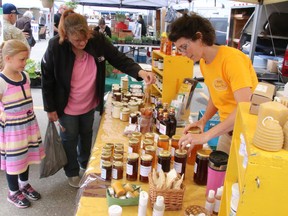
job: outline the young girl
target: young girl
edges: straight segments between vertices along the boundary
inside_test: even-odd
[[[3,71],[0,74],[0,140],[1,162],[1,170],[5,170],[9,188],[7,200],[11,203],[20,208],[30,207],[31,203],[27,198],[34,200],[40,199],[40,194],[32,188],[28,181],[29,165],[39,163],[44,156],[44,151],[41,138],[40,133],[35,114],[34,114],[30,88],[30,82],[28,74],[23,72],[29,53],[29,49],[25,44],[18,40],[11,40],[4,42],[1,46],[4,65]]]

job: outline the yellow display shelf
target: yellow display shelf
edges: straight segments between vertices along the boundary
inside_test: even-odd
[[[247,216],[251,215],[256,216],[287,215],[288,209],[287,201],[288,197],[287,183],[288,181],[288,152],[285,150],[281,150],[277,152],[270,152],[262,150],[253,145],[253,137],[256,129],[257,121],[257,116],[249,114],[250,103],[240,103],[238,107],[234,129],[231,147],[226,175],[222,200],[219,215],[222,216],[228,216],[230,211],[230,205],[232,190],[232,184],[238,181],[240,193],[237,215],[243,216]],[[240,142],[240,134],[244,135],[247,152],[247,157],[239,155]],[[248,161],[243,165],[243,161]]]
[[[161,90],[154,84],[152,85],[155,90],[160,94],[162,94]]]
[[[152,59],[156,58],[157,59],[163,59],[163,70],[159,70],[158,68],[152,67],[152,72],[161,76],[162,77],[163,85],[162,90],[163,91],[159,92],[159,88],[158,90],[154,84],[151,92],[156,94],[160,93],[162,97],[162,101],[165,102],[169,103],[174,99],[177,94],[181,84],[185,78],[193,78],[193,61],[186,57],[182,56],[176,56],[166,55],[157,50],[154,50],[152,54]]]

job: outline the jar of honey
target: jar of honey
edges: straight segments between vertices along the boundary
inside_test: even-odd
[[[169,136],[165,135],[159,135],[157,146],[158,147],[157,149],[158,153],[157,151],[158,155],[160,151],[164,150],[168,150],[169,148]]]
[[[142,137],[142,133],[138,132],[133,132],[132,135],[133,138],[135,138],[139,139],[140,144],[141,143]]]
[[[148,132],[144,134],[144,139],[149,139],[153,141],[153,145],[154,144],[154,140],[155,134],[151,132]]]
[[[171,144],[171,160],[174,161],[175,150],[179,149],[179,147],[178,143],[181,137],[181,135],[174,135],[173,137],[172,135]]]
[[[107,153],[103,153],[101,154],[100,165],[100,170],[102,167],[102,163],[105,161],[109,161],[110,163],[111,159],[111,154]]]
[[[115,147],[114,150],[114,154],[119,154],[123,155],[124,153],[124,149],[121,147]]]
[[[112,153],[114,150],[114,144],[112,143],[106,143],[105,145],[106,147],[111,149]]]
[[[178,149],[175,152],[174,163],[174,167],[177,173],[179,173],[182,177],[182,174],[185,174],[186,166],[187,156],[187,152],[186,150]],[[184,176],[185,178],[185,175]]]
[[[136,113],[131,113],[129,117],[129,124],[137,124],[138,122],[138,118]]]
[[[138,166],[139,154],[135,153],[130,153],[130,155],[129,153],[127,157],[126,172],[126,179],[130,181],[136,181],[138,176]]]
[[[117,148],[117,147],[124,148],[124,144],[122,143],[115,143],[114,147]]]
[[[139,153],[140,143],[139,139],[135,138],[133,138],[133,137],[129,139],[128,148],[128,153],[137,153],[137,154]]]
[[[112,176],[112,163],[109,161],[103,161],[101,169],[101,178],[105,180],[110,181]]]
[[[129,120],[130,109],[128,108],[122,108],[120,111],[120,120],[126,122],[130,121]]]
[[[117,180],[122,179],[123,179],[123,163],[119,161],[115,161],[113,164],[112,173],[112,178]]]
[[[123,155],[121,154],[115,154],[114,153],[113,158],[114,163],[115,161],[119,161],[123,162]]]
[[[158,160],[157,169],[158,173],[162,168],[163,172],[169,172],[170,170],[171,154],[168,150],[163,150],[159,153]]]
[[[206,150],[202,149],[197,151],[196,161],[194,167],[194,175],[193,179],[196,184],[201,185],[206,185],[207,183],[208,164],[209,160],[209,156],[212,151],[210,150]]]
[[[139,180],[142,182],[146,182],[147,184],[148,180],[148,176],[149,174],[152,170],[152,161],[153,157],[152,156],[148,154],[145,154],[141,156],[140,167],[140,173]]]
[[[152,140],[148,139],[144,139],[142,143],[142,155],[145,154],[145,148],[148,146],[153,146],[154,144],[154,142]]]
[[[191,165],[194,165],[195,164],[196,156],[197,151],[203,148],[203,145],[194,145],[193,149],[192,150],[188,156],[187,163]],[[201,133],[201,129],[198,127],[192,127],[188,132],[188,133],[193,134],[199,134]],[[187,152],[190,147],[190,144],[189,144],[187,145],[186,146],[186,147]]]
[[[145,154],[148,154],[152,156],[152,167],[155,168],[156,166],[156,150],[155,146],[149,146],[151,145],[145,147]]]

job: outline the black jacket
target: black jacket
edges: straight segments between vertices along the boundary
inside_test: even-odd
[[[41,61],[42,79],[42,90],[44,106],[44,110],[47,112],[57,111],[59,117],[64,114],[64,110],[68,102],[70,91],[70,85],[75,56],[74,52],[72,50],[72,46],[70,42],[66,40],[60,45],[59,42],[59,36],[57,35],[50,40],[46,51]],[[97,68],[97,74],[95,90],[97,95],[96,96],[99,101],[99,105],[100,114],[102,114],[104,101],[105,79],[105,63],[106,59],[113,66],[138,80],[143,80],[138,75],[139,70],[142,68],[131,59],[127,57],[122,53],[107,40],[104,35],[94,32],[92,37],[88,42],[84,50],[94,57]]]
[[[109,36],[111,39],[112,34],[111,33],[111,29],[107,26],[105,26],[105,29],[103,33],[106,37],[106,35]],[[100,31],[100,27],[98,26],[94,28],[94,32],[95,31],[99,32]]]

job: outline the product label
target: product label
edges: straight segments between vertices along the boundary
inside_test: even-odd
[[[142,150],[142,155],[146,154],[145,153],[145,150],[143,148]]]
[[[174,161],[174,167],[177,173],[181,173],[182,171],[182,163],[179,163]]]
[[[175,153],[175,148],[173,147],[171,147],[171,156],[174,157]]]
[[[133,175],[133,165],[127,164],[126,169],[126,173],[129,175]]]
[[[153,216],[163,216],[164,215],[164,211],[161,211],[153,209]]]
[[[152,166],[146,166],[140,165],[140,175],[144,177],[148,177],[148,175],[151,171],[152,170]]]
[[[209,202],[206,201],[205,206],[205,210],[206,208],[208,212],[212,213],[214,208],[214,201],[213,203]]]
[[[117,169],[114,169],[113,167],[112,172],[112,177],[113,179],[117,179],[118,178],[118,174]]]
[[[101,178],[106,179],[106,175],[108,175],[106,173],[106,169],[101,169]]]
[[[157,172],[160,172],[161,168],[162,170],[162,165],[158,163],[157,164]]]
[[[123,115],[121,111],[120,114],[120,120],[123,120]]]
[[[133,153],[133,148],[129,146],[128,149],[128,153]]]
[[[160,124],[159,129],[159,131],[160,133],[165,135],[166,133],[166,125],[162,124]]]
[[[156,123],[156,128],[159,129],[160,123],[160,122],[157,118]]]
[[[267,92],[268,87],[264,85],[258,84],[255,90],[256,91],[262,92],[265,93]]]
[[[195,161],[194,168],[194,173],[196,174],[197,173],[197,169],[198,165]]]

